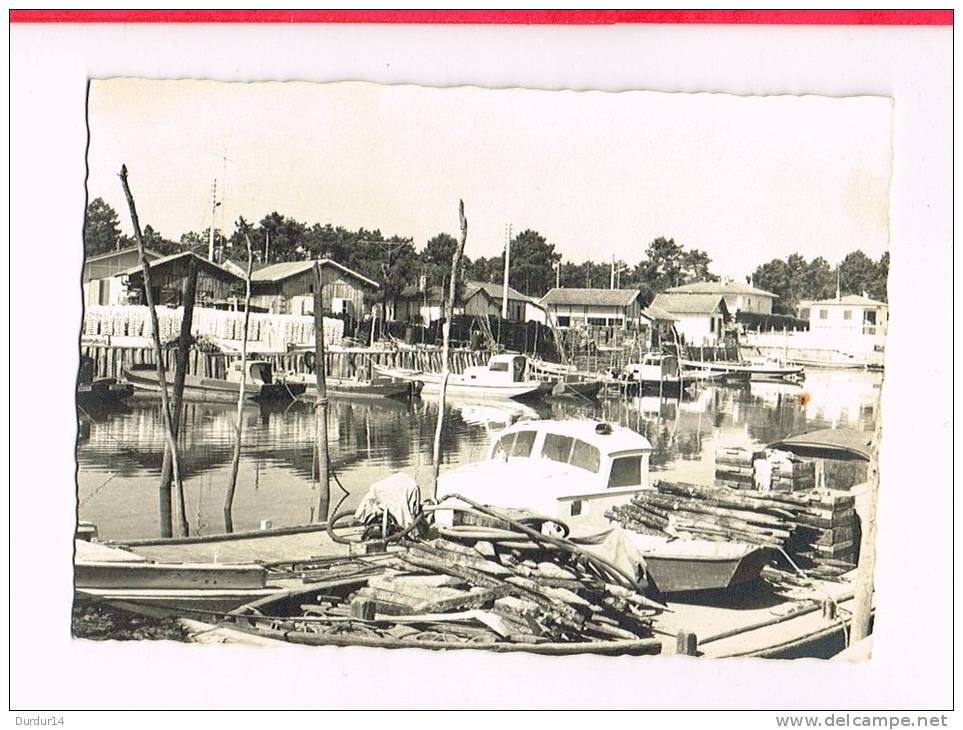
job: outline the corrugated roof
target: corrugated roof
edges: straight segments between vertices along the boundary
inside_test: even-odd
[[[729,281],[709,282],[696,282],[666,289],[667,293],[710,294],[730,295],[735,294],[748,294],[773,298],[780,298],[775,294],[752,286],[744,282],[736,280]]]
[[[484,290],[487,295],[494,300],[501,301],[503,297],[503,285],[491,282],[473,281],[466,281],[463,298],[466,301],[480,290]],[[508,296],[509,300],[528,302],[529,298],[516,290],[509,286],[508,289]]]
[[[848,305],[852,306],[856,305],[869,306],[887,306],[887,303],[879,301],[860,295],[847,295],[837,299],[829,299],[809,302],[805,303],[809,306],[818,305],[822,306],[841,305]],[[800,306],[804,305],[801,301]]]
[[[640,293],[638,289],[631,289],[627,290],[617,289],[560,288],[553,288],[542,298],[541,303],[545,305],[612,306],[619,306],[624,307],[629,306],[638,298]]]
[[[313,260],[285,262],[270,265],[259,269],[252,274],[252,281],[259,282],[277,282],[303,273],[312,269],[317,262],[324,266],[331,266],[367,284],[373,288],[380,288],[378,283],[347,267],[331,259],[321,259],[317,261]]]
[[[699,314],[719,311],[728,312],[722,294],[696,294],[674,293],[659,293],[653,301],[651,305],[673,314]]]

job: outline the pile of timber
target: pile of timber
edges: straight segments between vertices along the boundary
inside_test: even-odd
[[[645,534],[655,534],[680,538],[741,542],[784,550],[801,568],[815,568],[816,572],[830,576],[845,572],[855,566],[858,526],[853,495],[812,491],[798,493],[760,492],[659,481],[655,481],[655,490],[638,493],[628,504],[609,509],[608,517],[628,529]]]
[[[471,547],[443,539],[411,544],[381,562],[383,569],[367,578],[365,584],[345,596],[320,593],[316,602],[300,605],[301,616],[291,616],[284,622],[287,630],[375,640],[405,641],[414,644],[490,643],[513,642],[523,644],[634,641],[651,637],[651,604],[630,590],[610,583],[559,551],[544,553],[538,561],[482,540]]]
[[[729,447],[717,449],[715,456],[715,480],[717,485],[735,489],[752,490],[757,489],[756,471],[760,461],[768,461],[771,468],[770,490],[777,492],[794,492],[807,490],[815,488],[815,462],[801,460],[788,452],[756,451],[746,448],[735,448]]]
[[[707,487],[689,484],[655,481],[656,490],[640,492],[629,503],[611,508],[606,515],[624,527],[638,532],[684,538],[740,542],[767,547],[784,549],[789,546],[794,524],[792,520],[794,514],[783,501],[770,494],[744,492],[722,487]]]

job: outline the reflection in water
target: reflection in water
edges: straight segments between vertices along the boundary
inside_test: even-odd
[[[643,434],[653,443],[652,467],[661,477],[707,483],[712,481],[714,452],[719,446],[754,446],[813,429],[841,426],[870,431],[873,427],[882,375],[859,372],[811,371],[804,386],[756,382],[740,388],[708,386],[681,400],[648,396],[590,402],[573,400],[529,404],[449,400],[442,437],[443,469],[482,457],[489,433],[521,418],[600,418],[617,422]],[[165,447],[158,400],[135,398],[120,412],[82,417],[85,438],[77,444],[79,516],[96,524],[106,538],[159,536],[156,488]],[[276,526],[300,524],[313,520],[318,498],[313,451],[314,407],[296,402],[289,405],[255,406],[245,409],[244,437],[234,512],[235,530],[255,529],[264,519]],[[437,403],[428,398],[409,402],[388,400],[330,403],[328,440],[333,471],[348,493],[341,507],[352,507],[372,482],[401,469],[410,473],[424,486],[428,485]],[[179,439],[182,471],[192,535],[222,532],[222,507],[230,466],[236,408],[230,404],[209,404],[188,402]],[[336,510],[344,493],[333,483],[330,502]]]

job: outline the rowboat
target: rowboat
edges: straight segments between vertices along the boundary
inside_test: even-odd
[[[574,366],[548,362],[533,358],[528,358],[528,370],[537,377],[553,383],[553,387],[550,393],[551,397],[579,397],[587,399],[595,399],[605,383],[616,382],[611,376],[597,373],[588,373],[580,371]]]
[[[259,401],[294,400],[304,393],[305,385],[296,383],[273,382],[272,365],[265,361],[253,360],[247,362],[248,376],[244,388],[246,398]],[[236,402],[238,397],[241,377],[241,361],[231,362],[226,379],[207,378],[194,375],[186,375],[184,386],[184,399],[211,401]],[[125,378],[138,390],[154,393],[161,391],[155,365],[139,365],[123,371]],[[169,372],[166,379],[169,387],[172,382]]]
[[[360,399],[405,398],[419,394],[421,390],[420,384],[414,382],[384,378],[376,378],[370,381],[362,381],[346,378],[326,376],[325,381],[325,386],[328,396],[340,399]],[[317,396],[317,391],[314,374],[298,374],[285,376],[284,382],[304,386],[304,391],[300,397],[304,400],[314,400]]]
[[[770,355],[750,358],[746,361],[737,362],[717,361],[713,362],[707,361],[681,360],[683,367],[690,370],[731,375],[740,374],[747,375],[754,380],[787,380],[792,381],[804,378],[804,368],[796,364],[787,364],[779,357]]]
[[[456,397],[463,396],[482,399],[521,398],[532,397],[549,392],[554,385],[549,382],[525,379],[526,356],[515,354],[501,354],[492,356],[487,365],[470,367],[460,374],[449,374],[445,394]],[[416,383],[422,383],[422,393],[429,395],[440,394],[442,379],[441,373],[394,368],[372,365],[376,372],[385,377]]]
[[[700,540],[678,540],[666,541],[662,536],[646,535],[629,531],[628,536],[644,558],[647,576],[660,593],[671,593],[704,590],[727,589],[756,579],[775,554],[772,550],[747,543]]]
[[[77,539],[75,543],[74,584],[78,598],[157,609],[180,610],[193,608],[208,611],[227,611],[260,598],[275,594],[281,587],[267,583],[267,573],[263,566],[251,563],[237,564],[191,562],[154,562],[129,551]]]

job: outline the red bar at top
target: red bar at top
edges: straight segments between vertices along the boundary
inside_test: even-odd
[[[953,10],[599,10],[267,10],[48,10],[10,9],[10,23],[379,23],[402,24],[483,24],[596,25],[623,24],[748,24],[771,25],[928,25],[949,26],[953,25]]]

